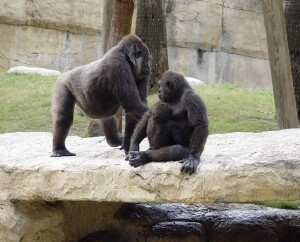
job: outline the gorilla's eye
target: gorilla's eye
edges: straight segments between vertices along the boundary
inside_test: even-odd
[[[169,81],[167,81],[166,84],[167,87],[171,89],[172,87],[172,83]]]
[[[141,57],[142,53],[141,51],[137,51],[135,54],[136,59],[137,58]]]

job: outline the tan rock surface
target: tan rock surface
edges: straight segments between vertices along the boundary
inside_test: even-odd
[[[77,34],[65,31],[31,26],[19,26],[0,24],[0,35],[2,40],[2,44],[0,48],[0,69],[8,70],[11,66],[33,66],[53,69],[62,71],[63,72],[71,69],[77,66],[89,63],[97,59],[102,55],[100,45],[101,47],[101,35]]]
[[[228,202],[246,202],[260,200],[295,200],[300,199],[300,192],[299,188],[300,180],[300,129],[278,131],[259,133],[235,133],[214,135],[210,136],[196,174],[191,176],[179,173],[180,167],[179,162],[150,163],[142,167],[134,169],[124,159],[123,151],[108,146],[103,138],[90,138],[68,137],[67,146],[70,150],[77,153],[77,157],[50,158],[51,142],[52,135],[48,133],[16,133],[0,135],[0,200],[7,201],[12,199],[27,200],[63,200],[86,201],[133,202],[163,203],[168,202],[189,203]],[[142,143],[142,149],[147,149],[147,142]]]
[[[223,26],[222,41],[221,48],[223,52],[232,53],[255,58],[268,59],[268,52],[267,43],[263,18],[263,14],[250,11],[239,10],[227,8],[223,8]]]
[[[210,50],[218,48],[218,44],[222,33],[222,5],[218,4],[213,4],[208,2],[196,1],[177,1],[174,4],[171,12],[167,14],[166,22],[167,24],[167,30],[168,44],[172,46],[178,46],[188,48],[207,50]]]
[[[26,24],[26,0],[1,0],[0,15],[0,23],[13,24],[19,25],[19,24],[23,25]]]
[[[80,33],[84,32],[95,33],[102,31],[102,17],[103,1],[88,0],[80,1],[49,0],[44,1],[36,0],[27,1],[26,0],[27,16],[27,25],[33,25],[47,28],[65,30],[69,30],[75,33]]]

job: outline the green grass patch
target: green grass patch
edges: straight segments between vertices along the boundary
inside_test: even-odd
[[[51,113],[51,98],[53,86],[57,77],[46,77],[35,74],[18,74],[12,73],[12,74],[0,72],[0,133],[24,131],[44,131],[51,132],[52,128]],[[79,111],[75,109],[74,124],[71,129],[70,134],[82,135],[87,125],[87,118],[79,115]]]
[[[297,201],[260,201],[254,202],[254,204],[259,205],[270,207],[277,208],[286,209],[290,209],[294,210],[296,209],[300,209],[300,200],[295,200]]]
[[[206,104],[209,118],[209,126],[210,134],[234,132],[258,132],[274,130],[278,129],[275,113],[275,109],[273,97],[273,92],[269,90],[260,90],[256,89],[254,90],[239,88],[234,85],[228,84],[220,84],[216,85],[200,85],[194,86],[195,91],[198,93]],[[152,106],[157,100],[157,95],[154,94],[148,97],[149,106]]]
[[[210,125],[210,133],[247,132],[258,132],[272,130],[277,130],[277,123],[275,119],[275,110],[272,91],[264,90],[252,90],[239,88],[233,85],[225,84],[220,85],[204,85],[195,87],[196,92],[200,95],[206,104],[208,112]],[[51,116],[51,99],[52,89],[56,79],[55,77],[44,77],[39,75],[25,74],[12,74],[0,72],[0,133],[23,131],[44,131],[51,132],[52,127]],[[87,132],[86,129],[88,122],[87,118],[79,114],[78,109],[75,109],[74,123],[69,133],[75,135],[86,136]],[[158,99],[156,93],[148,96],[149,106],[152,106]]]

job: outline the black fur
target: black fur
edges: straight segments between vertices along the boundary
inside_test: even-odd
[[[130,165],[137,167],[151,161],[181,160],[182,166],[181,171],[191,174],[195,172],[200,162],[200,157],[203,151],[208,135],[208,121],[206,108],[202,100],[194,91],[185,79],[183,75],[179,73],[171,71],[166,71],[159,82],[160,86],[158,95],[161,100],[150,109],[143,117],[137,126],[133,135],[130,150],[129,159]],[[150,148],[148,151],[139,152],[139,144],[147,135],[148,137]]]
[[[72,124],[74,108],[75,103],[84,111],[86,115],[92,118],[101,120],[102,126],[108,143],[112,146],[122,146],[126,154],[128,151],[132,134],[137,122],[148,109],[146,101],[147,95],[147,80],[150,73],[149,61],[151,56],[147,47],[136,35],[128,35],[121,40],[118,45],[106,53],[102,59],[96,61],[86,65],[78,67],[59,76],[53,91],[52,104],[52,113],[54,130],[52,156],[71,156],[75,154],[68,151],[65,146],[65,140]],[[116,120],[114,116],[121,106],[125,112],[125,135],[123,139],[118,132]]]

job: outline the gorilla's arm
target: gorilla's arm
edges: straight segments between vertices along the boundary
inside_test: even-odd
[[[130,116],[137,121],[141,119],[142,115],[148,110],[148,108],[145,103],[143,103],[139,94],[139,92],[132,74],[131,75],[125,74],[125,71],[124,73],[120,73],[123,78],[122,77],[122,82],[116,83],[114,87],[114,94],[117,98],[121,106],[124,110],[126,114]]]
[[[125,154],[129,154],[128,153],[130,146],[130,141],[135,128],[137,124],[137,120],[133,118],[128,114],[126,114],[125,119],[125,133],[122,146],[122,147],[120,148],[125,150]],[[147,85],[148,77],[146,77],[144,78],[136,81],[136,85],[138,90],[141,101],[146,105],[147,105]]]
[[[200,162],[200,157],[204,149],[205,144],[208,136],[208,123],[205,105],[199,96],[198,96],[192,92],[186,92],[183,97],[184,107],[185,105],[188,115],[188,120],[190,124],[194,129],[191,138],[189,147],[190,151],[189,156],[181,161],[183,164],[181,168],[181,172],[193,173],[196,169]]]
[[[142,141],[147,135],[147,131],[148,121],[151,116],[150,111],[149,109],[148,113],[147,111],[137,125],[135,129],[131,140],[130,151],[138,151],[139,149],[139,145]]]
[[[147,85],[149,77],[147,77],[149,76],[145,77],[141,79],[136,81],[137,89],[138,89],[140,98],[143,103],[147,105],[147,96],[148,90]]]
[[[124,137],[122,145],[120,149],[124,149],[126,155],[128,154],[130,146],[130,141],[132,137],[132,135],[136,126],[137,122],[137,120],[133,119],[130,115],[126,114],[125,117],[125,126]]]
[[[139,151],[139,145],[142,141],[147,135],[146,129],[147,130],[148,121],[151,115],[150,114],[150,110],[147,111],[149,112],[146,112],[135,128],[132,136],[130,145],[129,152],[130,153],[134,151]],[[129,160],[130,159],[130,155],[127,155],[125,159],[125,160]],[[127,151],[126,155],[128,153]],[[126,133],[126,130],[125,131]]]
[[[189,148],[178,144],[177,145],[167,146],[154,150],[148,149],[150,150],[144,151],[131,151],[129,155],[129,164],[135,168],[145,164],[152,161],[155,162],[159,162],[175,160],[179,160],[183,159],[188,156],[189,152]],[[194,172],[196,171],[195,169]]]

